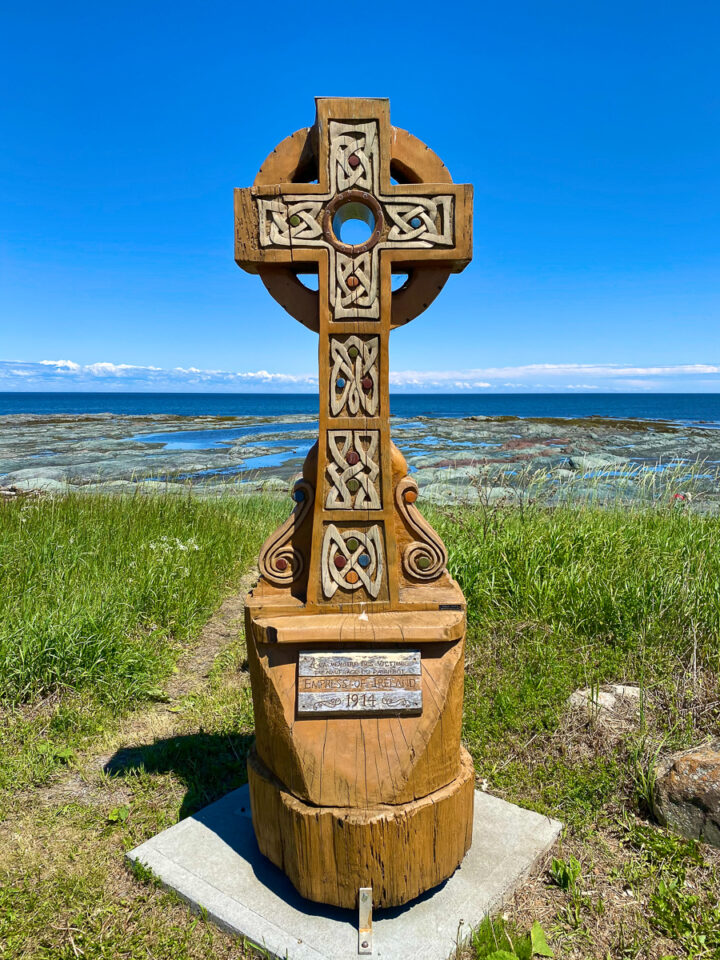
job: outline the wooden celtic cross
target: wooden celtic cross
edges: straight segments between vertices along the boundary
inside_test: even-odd
[[[319,438],[292,493],[296,504],[290,518],[267,540],[260,554],[260,582],[247,601],[247,634],[256,721],[256,749],[249,761],[253,819],[260,847],[308,898],[353,906],[359,886],[372,886],[375,904],[399,904],[448,877],[468,848],[472,806],[472,769],[459,744],[465,620],[463,595],[446,570],[446,547],[415,506],[418,490],[389,434],[389,338],[391,329],[412,320],[430,304],[452,272],[464,269],[471,257],[472,187],[454,184],[441,160],[417,138],[391,125],[387,99],[318,99],[315,125],[289,136],[268,156],[251,188],[235,190],[235,256],[240,267],[259,275],[270,293],[291,315],[319,334]],[[440,849],[422,856],[408,841],[408,817],[418,834],[437,829],[440,809],[449,833]],[[368,237],[355,244],[342,240],[348,219],[366,222]],[[344,829],[342,864],[335,854],[343,824],[338,809],[353,810],[355,831]],[[299,277],[316,271],[318,291],[310,290]],[[375,810],[379,804],[390,809],[379,819],[357,812]],[[405,284],[393,291],[392,273],[407,274]],[[317,819],[318,808],[329,811],[324,822]],[[391,828],[399,816],[406,828]]]

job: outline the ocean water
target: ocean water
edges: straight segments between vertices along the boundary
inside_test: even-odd
[[[675,421],[681,424],[720,427],[720,394],[612,394],[397,394],[391,395],[391,413],[401,417],[417,416],[455,418],[474,416],[498,416],[583,418],[592,416]],[[250,417],[304,415],[316,418],[318,411],[318,396],[313,394],[119,393],[0,392],[0,415],[21,414],[62,414],[74,416],[97,413],[125,415],[246,416]]]

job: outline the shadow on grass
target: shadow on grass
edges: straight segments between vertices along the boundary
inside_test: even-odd
[[[151,744],[121,749],[115,753],[104,767],[106,773],[114,777],[122,777],[134,771],[143,770],[148,773],[175,774],[185,785],[187,790],[180,809],[181,820],[247,782],[246,760],[254,739],[254,734],[225,735],[205,733],[196,733],[159,740]]]

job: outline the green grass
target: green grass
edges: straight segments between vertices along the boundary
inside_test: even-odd
[[[42,781],[73,758],[74,752],[132,707],[163,696],[162,687],[185,644],[194,638],[224,595],[254,561],[265,536],[288,513],[285,503],[263,498],[229,498],[219,502],[160,495],[128,497],[94,496],[12,501],[0,507],[0,725],[0,810],[3,791]]]
[[[78,691],[89,689],[104,702],[119,704],[146,697],[171,670],[178,646],[197,632],[219,601],[228,583],[254,561],[265,532],[283,515],[284,505],[261,499],[225,500],[221,505],[189,497],[180,499],[162,496],[126,498],[94,496],[17,501],[0,508],[0,696],[5,703],[16,704],[40,699],[63,687]]]
[[[572,638],[576,647],[598,642],[611,658],[613,670],[619,657],[653,649],[683,651],[684,639],[697,635],[703,653],[709,654],[720,629],[720,519],[678,509],[634,511],[566,508],[555,510],[532,509],[526,510],[468,510],[439,518],[438,527],[451,546],[451,569],[468,597],[470,623],[483,630],[511,623],[542,625],[546,631]],[[720,656],[716,648],[713,661],[716,665]]]
[[[450,547],[450,567],[468,598],[471,648],[493,646],[492,637],[500,631],[514,651],[515,670],[503,660],[490,665],[510,682],[494,685],[494,715],[501,724],[525,726],[529,706],[534,719],[574,685],[625,677],[650,683],[674,672],[692,650],[696,664],[718,670],[720,658],[720,520],[677,510],[627,511],[537,508],[522,510],[427,511]],[[37,700],[60,688],[91,689],[105,701],[118,702],[145,696],[170,671],[177,646],[195,634],[219,601],[227,584],[254,560],[263,538],[288,511],[282,500],[226,499],[219,503],[192,498],[95,496],[13,502],[0,511],[0,698],[7,704]]]
[[[532,947],[530,935],[519,935],[500,918],[484,920],[474,932],[472,938],[472,948],[477,960],[504,960],[504,955],[511,958],[516,957],[520,960],[532,960]]]
[[[531,507],[527,509],[483,509],[428,513],[450,549],[450,568],[468,599],[469,629],[464,735],[481,773],[516,799],[540,799],[536,806],[581,819],[599,808],[626,777],[627,756],[612,755],[568,759],[561,750],[543,756],[544,782],[528,766],[528,752],[522,747],[534,737],[537,747],[558,728],[568,696],[574,689],[610,682],[637,683],[643,688],[646,700],[660,706],[666,743],[681,743],[717,728],[718,710],[698,711],[700,695],[715,700],[720,666],[720,518],[674,509],[629,510]]]
[[[14,501],[0,509],[0,798],[16,820],[11,834],[0,834],[0,954],[11,958],[84,956],[241,958],[248,954],[144,878],[130,878],[121,866],[122,852],[241,783],[253,728],[242,636],[220,653],[203,688],[177,697],[165,710],[153,713],[181,652],[191,646],[208,618],[253,562],[264,537],[289,513],[287,500],[178,498],[161,496],[132,498],[94,496]],[[719,957],[718,866],[711,854],[642,821],[657,752],[714,734],[720,721],[720,519],[676,507],[629,510],[583,506],[550,509],[526,502],[511,508],[423,509],[450,549],[450,568],[467,596],[469,621],[463,737],[490,792],[561,818],[569,827],[555,861],[537,887],[531,907],[485,923],[459,958],[537,955],[538,919],[556,957]],[[591,723],[568,727],[567,698],[573,690],[609,682],[637,683],[644,689],[641,723],[611,734]],[[73,781],[77,799],[33,799],[54,773]],[[115,756],[108,774],[91,764],[92,754]]]

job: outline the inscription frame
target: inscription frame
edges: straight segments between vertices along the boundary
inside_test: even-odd
[[[298,653],[296,708],[298,718],[343,717],[416,716],[422,714],[423,701],[421,654],[419,650],[303,650]]]

